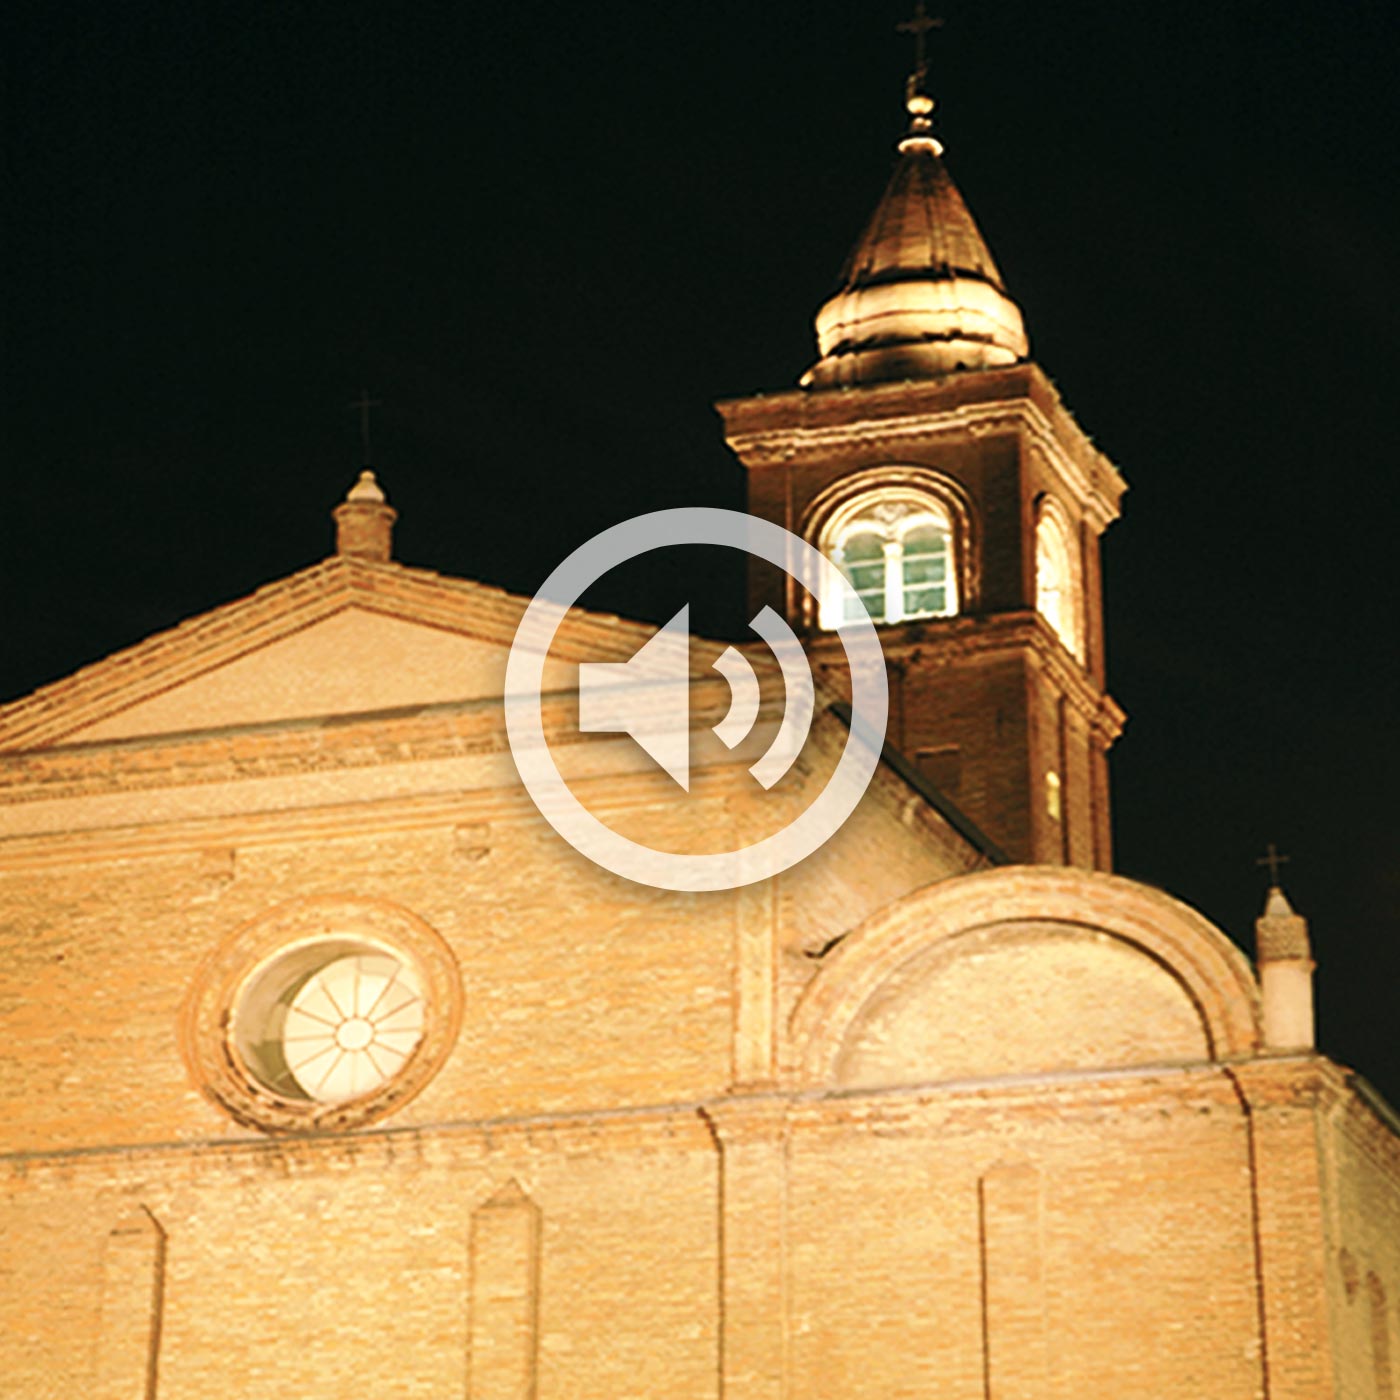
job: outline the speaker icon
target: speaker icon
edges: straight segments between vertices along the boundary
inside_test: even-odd
[[[552,571],[523,612],[507,661],[503,701],[510,750],[521,781],[545,821],[581,855],[613,875],[656,888],[693,892],[737,889],[789,869],[818,849],[854,811],[878,765],[889,708],[885,663],[876,630],[848,579],[809,542],[771,521],[716,507],[686,507],[643,514],[608,528],[575,549]],[[739,550],[784,572],[812,597],[840,597],[834,636],[844,652],[851,696],[845,734],[836,763],[819,792],[796,812],[781,796],[753,797],[780,817],[768,833],[736,849],[707,851],[657,849],[622,833],[591,811],[566,778],[546,733],[542,706],[548,656],[561,626],[591,582],[628,560],[658,548],[697,545]],[[692,663],[688,607],[683,607],[626,661],[578,662],[578,730],[627,735],[688,795],[691,777],[691,709]],[[815,711],[815,685],[804,649],[792,630],[772,608],[763,607],[749,625],[775,659],[784,690],[782,716],[772,715],[773,739],[747,770],[766,792],[773,792],[821,722]],[[770,730],[754,649],[729,646],[711,664],[729,690],[727,713],[712,729],[720,744],[742,763]]]
[[[689,689],[690,685],[689,608],[686,604],[625,663],[582,663],[579,678],[579,729],[585,732],[627,733],[685,792],[690,787]],[[749,625],[775,656],[784,687],[785,705],[782,721],[772,743],[748,770],[766,791],[771,789],[791,767],[811,727],[815,705],[814,683],[804,650],[789,625],[770,607],[764,606]],[[752,663],[735,646],[728,646],[712,664],[728,684],[731,698],[727,713],[713,731],[731,752],[746,740],[758,722],[762,690]]]

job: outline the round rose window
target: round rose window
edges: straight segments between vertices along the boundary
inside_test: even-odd
[[[353,938],[328,938],[287,948],[251,975],[236,999],[231,1028],[233,1045],[246,1068],[266,1089],[283,1098],[325,1104],[342,1104],[377,1090],[403,1068],[424,1036],[425,1004],[418,975],[401,955],[383,946]]]
[[[180,1023],[181,1049],[195,1085],[240,1122],[270,1132],[340,1131],[361,1127],[403,1107],[425,1088],[445,1063],[461,1025],[461,975],[449,945],[420,916],[388,900],[332,895],[295,898],[255,916],[213,947],[193,978]]]

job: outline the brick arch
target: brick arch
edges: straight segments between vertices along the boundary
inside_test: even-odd
[[[915,892],[879,911],[852,930],[831,953],[794,1008],[789,1023],[790,1068],[805,1082],[830,1083],[836,1078],[839,1059],[864,1008],[911,960],[968,935],[1004,927],[1047,924],[1108,938],[1150,960],[1173,977],[1198,1013],[1210,1057],[1216,1061],[1255,1053],[1263,1040],[1257,987],[1248,961],[1220,930],[1195,911],[1161,891],[1118,876],[1057,867],[1005,867],[939,882]]]

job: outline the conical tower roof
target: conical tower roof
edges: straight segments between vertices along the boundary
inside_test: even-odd
[[[931,143],[909,143],[907,150],[902,150],[885,192],[841,271],[842,290],[893,281],[925,279],[934,271],[976,277],[1001,289],[1001,276],[969,209]]]
[[[820,309],[815,320],[821,359],[803,378],[804,387],[820,388],[933,377],[958,370],[997,367],[1025,358],[1029,350],[1019,309],[1003,289],[1000,273],[967,206],[944,165],[942,144],[932,135],[932,98],[913,90],[907,102],[911,123],[888,187],[843,267],[839,289]]]

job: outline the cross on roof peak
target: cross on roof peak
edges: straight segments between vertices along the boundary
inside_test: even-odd
[[[1268,842],[1267,847],[1267,854],[1263,857],[1256,860],[1255,864],[1260,867],[1268,866],[1270,871],[1270,885],[1275,888],[1279,888],[1279,867],[1283,864],[1290,863],[1291,857],[1280,854],[1273,842]]]
[[[362,449],[362,464],[368,466],[371,462],[371,422],[370,417],[372,409],[382,406],[382,401],[370,397],[367,389],[362,388],[359,398],[346,405],[349,409],[358,411],[360,416],[360,426]]]

